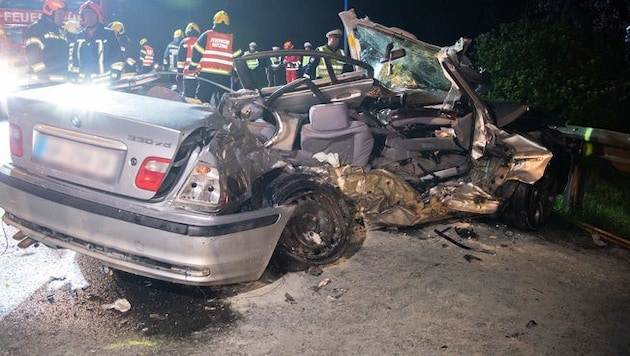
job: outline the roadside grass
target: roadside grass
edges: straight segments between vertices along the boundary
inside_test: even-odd
[[[630,173],[622,172],[617,170],[609,164],[596,164],[590,167],[586,179],[584,198],[581,207],[578,207],[564,214],[565,217],[584,222],[604,230],[625,239],[630,240]]]

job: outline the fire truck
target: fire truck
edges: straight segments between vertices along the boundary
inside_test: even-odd
[[[26,62],[24,56],[24,33],[28,26],[37,21],[41,17],[42,11],[42,0],[34,0],[6,1],[0,0],[0,59],[5,65],[15,69],[26,67]],[[69,10],[68,15],[68,19],[79,21],[78,12],[79,6],[84,1],[66,0]],[[100,3],[98,0],[94,2]]]

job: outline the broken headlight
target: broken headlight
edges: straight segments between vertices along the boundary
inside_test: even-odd
[[[186,182],[177,195],[176,200],[177,205],[193,210],[208,212],[217,212],[227,204],[227,196],[222,182],[222,178],[218,168],[205,163],[198,163],[195,167]]]

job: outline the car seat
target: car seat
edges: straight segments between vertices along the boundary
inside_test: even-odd
[[[363,167],[368,163],[374,143],[374,139],[369,127],[363,122],[350,120],[347,105],[342,102],[313,105],[309,110],[309,123],[303,126],[301,134],[301,144],[302,150],[315,154],[320,152],[327,153],[338,153],[340,165],[349,165]]]

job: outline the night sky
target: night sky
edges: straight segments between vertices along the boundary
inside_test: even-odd
[[[302,44],[307,40],[318,46],[325,43],[325,33],[331,29],[343,27],[337,14],[345,8],[344,0],[289,1],[285,0],[267,0],[263,1],[246,0],[107,0],[113,13],[107,21],[120,20],[125,24],[128,33],[134,41],[146,36],[158,51],[162,50],[171,39],[175,28],[184,28],[188,22],[195,20],[203,31],[211,28],[213,13],[224,8],[229,14],[236,44],[245,51],[250,40],[257,42],[259,50],[271,49],[274,45],[282,46],[285,40],[291,40],[297,48],[302,48]],[[485,20],[483,0],[449,0],[425,2],[416,0],[400,1],[347,0],[349,8],[354,8],[359,17],[366,16],[376,22],[389,27],[398,27],[412,33],[421,40],[442,46],[452,44],[461,36],[474,37],[491,29]],[[421,6],[421,10],[413,9]]]

